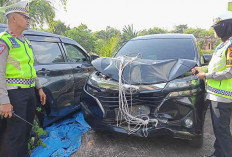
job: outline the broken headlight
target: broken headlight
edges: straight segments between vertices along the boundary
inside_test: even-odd
[[[189,76],[191,77],[187,77],[179,79],[178,79],[171,81],[166,85],[165,90],[170,90],[189,88],[194,89],[192,88],[197,88],[200,84],[199,78],[198,80],[195,76]]]
[[[105,75],[104,75],[99,72],[95,72],[91,74],[88,80],[87,84],[98,88],[111,89],[118,89],[118,82],[114,81],[110,78]]]
[[[175,90],[169,93],[169,97],[173,97],[186,96],[192,95],[198,92],[199,90],[199,88],[198,88],[200,85],[200,80],[198,79],[194,76],[190,76],[190,77],[183,78],[174,80],[170,82],[166,85],[165,90],[171,91],[169,90]]]

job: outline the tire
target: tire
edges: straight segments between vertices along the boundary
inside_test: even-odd
[[[193,139],[189,141],[189,145],[195,148],[201,148],[203,144],[203,135],[198,135],[200,136],[193,137]]]

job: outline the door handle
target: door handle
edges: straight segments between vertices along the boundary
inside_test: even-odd
[[[42,68],[42,69],[37,71],[38,76],[39,75],[43,75],[47,76],[51,71],[46,69],[47,68]]]

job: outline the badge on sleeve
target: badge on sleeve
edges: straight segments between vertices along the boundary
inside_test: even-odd
[[[226,61],[226,65],[228,66],[232,66],[232,46],[230,46],[227,52]]]
[[[2,44],[0,44],[0,56],[6,48],[6,46]]]
[[[227,53],[227,60],[230,59],[232,59],[232,46],[230,46]]]

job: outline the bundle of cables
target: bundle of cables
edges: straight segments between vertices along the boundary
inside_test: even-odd
[[[117,117],[117,126],[120,126],[122,123],[122,121],[127,123],[128,125],[128,134],[132,134],[136,132],[141,129],[142,129],[143,133],[143,136],[147,137],[148,135],[148,125],[150,122],[153,123],[156,127],[158,124],[158,120],[156,119],[152,119],[147,115],[133,115],[131,114],[131,110],[133,105],[132,100],[133,100],[132,91],[130,91],[130,101],[127,100],[126,93],[128,90],[125,85],[129,86],[133,86],[129,83],[131,82],[126,82],[123,78],[123,72],[126,66],[130,66],[129,69],[134,61],[135,63],[138,58],[137,57],[129,58],[131,57],[121,56],[115,59],[119,60],[119,64],[117,64],[115,65],[118,70],[119,74],[119,83],[118,81],[119,87],[119,111]]]

